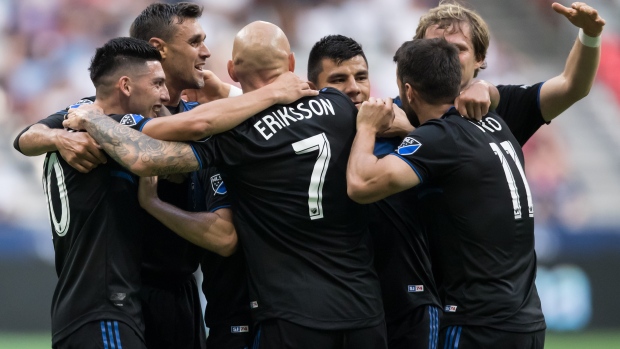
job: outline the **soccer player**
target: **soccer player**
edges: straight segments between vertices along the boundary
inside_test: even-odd
[[[495,112],[503,118],[522,146],[535,131],[541,126],[549,122],[579,100],[587,96],[593,84],[600,59],[600,37],[605,23],[596,10],[582,2],[574,2],[569,9],[555,2],[551,7],[558,13],[563,15],[574,25],[580,29],[578,37],[568,56],[564,70],[561,74],[546,81],[530,85],[499,85],[500,100]],[[458,46],[462,72],[461,86],[465,88],[486,66],[485,57],[490,41],[489,31],[486,23],[477,13],[457,3],[442,3],[421,17],[414,38],[432,38],[441,37]]]
[[[373,238],[374,264],[380,279],[385,313],[389,348],[397,348],[432,347],[437,341],[441,305],[433,279],[427,237],[419,224],[409,196],[417,196],[417,191],[413,188],[370,205],[371,215],[370,231]],[[361,46],[353,39],[340,35],[329,35],[318,41],[310,51],[308,66],[308,78],[318,88],[333,87],[348,95],[358,107],[370,97],[370,81],[367,61]],[[491,103],[490,98],[498,96],[497,89],[481,81],[469,85],[457,99],[462,107],[461,114],[476,111],[478,119],[486,113]],[[376,140],[374,155],[383,156],[393,151],[413,128],[407,118],[398,116],[405,113],[399,108],[394,107],[396,118],[388,131],[389,137],[384,133]]]
[[[52,347],[57,348],[107,348],[111,347],[146,348],[144,341],[144,330],[139,293],[141,284],[140,279],[143,211],[139,207],[137,199],[137,178],[112,160],[85,175],[72,167],[55,151],[49,151],[45,157],[43,182],[50,212],[58,280],[52,303]],[[90,66],[90,76],[96,88],[96,103],[111,121],[125,125],[134,125],[143,118],[129,112],[153,117],[169,98],[159,52],[145,42],[129,38],[115,38],[97,50]],[[62,111],[40,122],[52,128],[60,127],[66,112]],[[83,103],[93,103],[90,99]]]
[[[442,39],[418,39],[404,43],[396,53],[397,79],[404,110],[412,117],[417,117],[421,125],[407,136],[395,152],[380,159],[373,154],[375,135],[387,127],[392,116],[391,101],[372,100],[362,105],[357,123],[357,131],[347,169],[348,194],[357,202],[369,203],[419,185],[419,194],[412,204],[427,234],[434,234],[440,243],[436,252],[439,258],[434,268],[444,309],[439,347],[462,348],[542,348],[544,344],[545,323],[535,285],[536,263],[534,248],[534,226],[530,192],[523,168],[523,156],[519,143],[502,119],[491,111],[479,123],[462,118],[452,105],[460,90],[461,74],[457,48]]]
[[[194,144],[155,141],[138,132],[124,133],[103,118],[96,108],[82,107],[74,111],[65,124],[80,129],[87,129],[109,154],[135,173],[145,175],[194,170],[213,165],[220,167],[233,204],[235,226],[248,264],[251,306],[254,318],[258,322],[256,342],[261,347],[277,348],[294,346],[298,348],[386,348],[385,329],[379,284],[373,268],[364,207],[354,203],[346,195],[345,161],[354,135],[356,108],[347,96],[334,89],[325,88],[319,96],[303,98],[291,104],[275,106],[257,114],[233,130]],[[240,83],[245,93],[267,85],[281,74],[294,69],[294,58],[285,35],[279,28],[270,23],[253,22],[237,33],[233,48],[233,59],[227,64],[231,77]]]

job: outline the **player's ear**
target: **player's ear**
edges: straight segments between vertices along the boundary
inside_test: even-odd
[[[166,57],[167,49],[165,41],[159,38],[155,37],[154,37],[150,39],[149,38],[149,43],[159,51],[163,59],[167,58]]]
[[[232,60],[229,60],[227,65],[227,69],[230,77],[234,82],[239,82],[236,73],[234,69],[234,65]]]
[[[131,82],[129,77],[127,76],[122,76],[118,81],[119,90],[126,96],[129,97],[131,94]]]
[[[413,87],[408,83],[405,83],[405,95],[407,99],[407,101],[411,104],[417,97],[418,99],[417,91],[415,91]]]
[[[291,52],[288,57],[289,64],[289,68],[288,66],[290,72],[294,72],[295,66],[295,56],[293,52]]]

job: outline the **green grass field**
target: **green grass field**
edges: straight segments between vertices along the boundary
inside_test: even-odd
[[[592,332],[574,333],[547,333],[545,349],[620,349],[620,331],[610,332],[612,331],[590,331]],[[24,333],[20,334],[12,333],[0,333],[0,349],[42,349],[51,347],[50,335],[46,333]]]

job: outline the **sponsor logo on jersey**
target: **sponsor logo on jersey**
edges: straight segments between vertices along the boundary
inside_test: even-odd
[[[140,115],[134,114],[126,114],[120,121],[119,123],[123,125],[129,126],[133,126],[135,125],[143,119],[144,118]]]
[[[212,188],[216,195],[223,195],[227,193],[227,190],[225,185],[222,179],[220,174],[216,174],[210,178],[211,182]]]
[[[412,293],[417,292],[424,292],[424,286],[422,285],[408,285],[408,292]]]
[[[257,301],[251,301],[250,305],[252,309],[258,308],[258,304]]]
[[[401,143],[398,148],[396,152],[400,155],[410,155],[416,152],[422,145],[422,144],[413,138],[409,137],[406,137]]]
[[[126,298],[126,293],[112,293],[109,298],[115,306],[124,306],[123,302]]]
[[[445,312],[456,312],[457,308],[457,306],[455,305],[446,305],[444,309]]]
[[[249,326],[247,325],[243,325],[241,326],[231,326],[231,333],[245,333],[249,332]]]

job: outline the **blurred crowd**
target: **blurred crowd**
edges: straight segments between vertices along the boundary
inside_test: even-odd
[[[153,0],[1,0],[0,5],[0,46],[6,48],[0,58],[0,132],[5,140],[0,147],[0,236],[16,226],[31,226],[47,235],[49,230],[46,205],[40,182],[42,158],[27,159],[12,149],[12,141],[17,132],[26,126],[86,96],[95,94],[86,69],[95,49],[112,37],[127,36],[131,20]],[[296,73],[305,77],[307,55],[312,45],[323,36],[337,33],[352,37],[361,43],[368,56],[373,96],[395,96],[397,92],[392,54],[399,45],[413,36],[420,15],[439,1],[427,0],[195,0],[206,7],[201,22],[207,34],[206,42],[212,54],[206,65],[225,81],[231,82],[226,71],[226,63],[230,56],[233,37],[238,30],[251,21],[260,19],[279,24],[288,35],[297,59]],[[528,178],[537,198],[537,222],[562,222],[571,216],[569,207],[558,210],[557,203],[564,202],[566,193],[579,187],[570,179],[570,168],[556,132],[550,128],[537,134],[526,148]],[[481,77],[492,82],[519,83],[536,81],[525,80],[517,69],[519,57],[504,52],[507,44],[493,41],[487,59],[489,67]],[[620,102],[620,79],[617,71],[620,48],[618,36],[609,35],[613,40],[614,53],[604,58],[602,79],[615,84]]]

